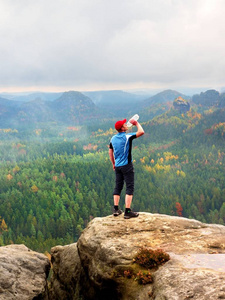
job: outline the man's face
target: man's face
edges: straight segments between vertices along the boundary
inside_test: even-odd
[[[126,123],[125,122],[121,128],[121,130],[122,132],[126,132],[128,129],[128,127]]]

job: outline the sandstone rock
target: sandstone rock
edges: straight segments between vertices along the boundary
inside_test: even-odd
[[[193,299],[199,300],[204,299],[225,299],[225,227],[221,225],[205,224],[195,220],[158,214],[141,213],[138,218],[124,220],[123,215],[116,217],[110,216],[102,218],[96,218],[89,223],[76,244],[63,247],[56,247],[52,249],[53,270],[54,274],[52,284],[52,299],[108,299],[130,299],[155,299],[159,300],[164,299],[172,300]],[[151,270],[154,280],[152,284],[140,285],[134,279],[124,277],[124,271],[130,270],[137,274],[141,266],[133,263],[134,256],[142,246],[154,249],[161,249],[170,254],[171,260],[156,270]],[[70,295],[64,292],[70,287]],[[61,298],[54,296],[59,294]]]
[[[30,299],[35,299],[33,298],[44,299],[47,285],[46,277],[47,278],[50,267],[50,263],[48,259],[45,255],[32,251],[23,245],[10,245],[8,246],[0,247],[0,300],[23,299],[23,300]]]
[[[59,300],[68,299],[79,299],[80,289],[79,290],[80,285],[82,270],[79,257],[76,243],[70,245],[64,246],[57,246],[51,249],[52,260],[53,270],[52,281],[51,279],[52,285],[49,291],[49,298],[52,299],[61,299]]]
[[[174,100],[173,103],[174,108],[180,112],[181,113],[185,113],[190,110],[190,105],[188,101],[179,96],[179,97]]]

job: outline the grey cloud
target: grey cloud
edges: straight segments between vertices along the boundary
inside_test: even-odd
[[[152,83],[173,85],[200,84],[221,84],[224,76],[225,64],[224,54],[225,42],[223,38],[225,29],[225,21],[223,15],[225,4],[224,0],[170,0],[126,0],[122,1],[84,0],[58,0],[54,1],[50,0],[29,1],[25,0],[16,1],[10,0],[6,1],[0,0],[0,63],[1,67],[0,78],[0,87],[19,86],[27,87],[32,86],[74,86],[74,89],[86,86],[98,85],[104,88],[104,84],[109,85],[137,85],[141,82],[147,85]]]

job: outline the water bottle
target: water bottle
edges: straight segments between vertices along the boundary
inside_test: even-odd
[[[132,119],[137,121],[139,119],[139,115],[137,114],[134,115],[134,116],[130,118],[128,122],[127,121],[127,125],[128,127],[132,127],[134,125],[129,122],[131,119],[132,121]]]

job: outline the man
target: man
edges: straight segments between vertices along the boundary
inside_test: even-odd
[[[120,195],[125,181],[126,185],[125,208],[124,218],[129,219],[134,217],[138,217],[139,213],[131,211],[131,206],[134,189],[134,173],[131,153],[132,149],[132,143],[133,139],[137,138],[143,135],[144,131],[141,125],[135,120],[132,119],[128,121],[137,127],[137,133],[126,133],[128,127],[126,123],[126,119],[115,122],[115,128],[118,132],[118,134],[114,135],[110,141],[109,150],[109,156],[113,166],[113,170],[115,170],[116,180],[114,192],[114,211],[113,216],[118,216],[123,212],[119,209],[119,205]]]

